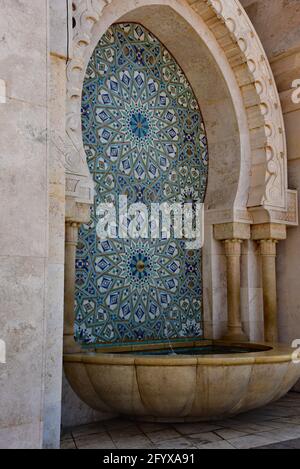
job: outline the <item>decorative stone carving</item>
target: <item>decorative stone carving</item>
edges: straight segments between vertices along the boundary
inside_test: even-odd
[[[264,224],[258,224],[253,226],[251,232],[252,239],[256,241],[259,241],[263,239],[273,239],[278,241],[287,239],[287,230],[285,225],[283,224],[276,224],[266,223]]]
[[[298,209],[298,192],[294,190],[287,190],[287,208],[285,209],[269,208],[267,212],[263,206],[254,208],[249,210],[249,215],[251,215],[254,224],[271,223],[276,223],[283,224],[287,226],[298,226],[299,222]]]
[[[286,172],[287,158],[285,133],[280,101],[275,82],[268,60],[262,45],[247,15],[238,0],[187,0],[193,9],[199,13],[214,34],[232,67],[241,90],[248,116],[251,141],[253,165],[251,191],[250,195],[249,206],[277,207],[285,209],[287,204],[286,200],[287,180]]]
[[[91,38],[93,26],[100,18],[103,8],[112,0],[84,0],[86,1],[75,0],[73,3],[73,24],[74,28],[73,45],[73,58],[69,62],[67,68],[67,98],[66,131],[67,135],[66,142],[66,153],[65,157],[66,173],[66,192],[67,198],[75,198],[79,203],[92,204],[94,192],[94,185],[86,163],[86,157],[82,142],[81,127],[81,116],[80,112],[82,85],[85,70],[86,54],[86,50]]]
[[[250,224],[242,223],[226,223],[222,224],[218,224],[214,226],[214,236],[216,240],[222,241],[230,239],[235,239],[246,240],[250,239],[251,235],[250,228]]]
[[[251,22],[238,0],[187,0],[187,4],[202,18],[222,48],[233,71],[242,94],[248,119],[252,153],[252,178],[249,190],[248,207],[257,207],[269,215],[270,221],[279,216],[282,223],[296,223],[297,217],[288,204],[287,179],[287,155],[284,125],[280,101],[272,72],[262,45]],[[67,106],[67,136],[70,150],[66,158],[67,178],[68,185],[72,182],[74,190],[67,191],[67,196],[72,196],[90,204],[93,195],[91,178],[88,173],[81,135],[80,110],[81,93],[86,63],[90,54],[89,46],[92,39],[95,25],[100,21],[104,9],[110,4],[118,4],[118,0],[74,0],[74,33],[73,58],[68,65],[67,75],[68,83]],[[143,0],[135,6],[159,4],[159,0]],[[256,215],[253,220],[256,224]]]

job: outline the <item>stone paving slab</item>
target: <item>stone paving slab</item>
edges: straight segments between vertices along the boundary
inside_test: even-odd
[[[292,440],[281,443],[278,443],[259,448],[260,449],[276,449],[280,450],[285,449],[300,449],[300,439],[294,439],[296,440]]]
[[[300,449],[300,394],[290,392],[286,397],[261,409],[237,416],[233,418],[221,420],[216,422],[169,424],[137,422],[119,418],[111,420],[78,427],[65,431],[62,436],[61,443],[61,449],[167,449],[287,449]]]

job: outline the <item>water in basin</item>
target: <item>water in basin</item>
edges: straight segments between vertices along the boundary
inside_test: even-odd
[[[250,353],[255,353],[264,351],[267,349],[249,347],[233,346],[209,345],[210,346],[187,347],[182,347],[173,349],[164,349],[146,350],[119,352],[117,353],[125,353],[130,355],[147,356],[163,356],[186,355],[190,356],[213,355],[233,354]]]

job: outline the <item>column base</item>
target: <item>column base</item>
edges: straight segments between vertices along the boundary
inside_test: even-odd
[[[233,342],[237,343],[242,342],[249,342],[249,339],[246,334],[242,331],[229,331],[220,339],[227,342]]]
[[[81,348],[80,344],[77,343],[72,335],[64,335],[63,344],[63,350],[65,354],[69,354],[80,353],[82,352],[82,348]]]

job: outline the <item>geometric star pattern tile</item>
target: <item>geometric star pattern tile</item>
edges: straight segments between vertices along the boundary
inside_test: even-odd
[[[153,203],[174,202],[191,203],[204,201],[208,170],[208,151],[204,124],[196,97],[181,68],[165,47],[147,30],[139,24],[117,24],[112,26],[100,40],[90,60],[85,77],[82,100],[82,121],[83,139],[89,168],[95,183],[95,199],[91,214],[91,222],[80,229],[76,263],[75,337],[83,344],[116,344],[163,341],[198,337],[202,337],[202,254],[200,250],[187,251],[184,239],[116,239],[100,240],[95,232],[98,221],[97,207],[101,203],[117,203],[119,195],[127,195],[129,204],[142,203],[149,207]]]

